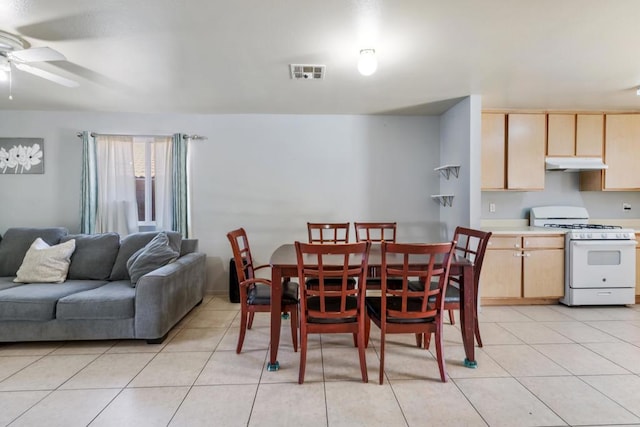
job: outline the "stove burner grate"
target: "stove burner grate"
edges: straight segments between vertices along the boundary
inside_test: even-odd
[[[592,224],[544,224],[545,227],[557,228],[570,229],[621,229],[621,226],[610,225]]]

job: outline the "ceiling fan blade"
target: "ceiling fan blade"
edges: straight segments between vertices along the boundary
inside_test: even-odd
[[[37,62],[60,61],[66,60],[65,56],[56,50],[46,47],[39,47],[37,48],[31,48],[11,51],[7,53],[7,57],[13,61],[25,63]]]
[[[15,67],[20,70],[37,76],[67,87],[78,87],[79,83],[50,72],[21,63],[14,63]]]

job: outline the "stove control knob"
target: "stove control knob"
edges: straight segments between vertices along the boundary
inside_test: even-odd
[[[601,237],[602,239],[606,239],[607,238],[607,234],[605,233],[601,233]]]
[[[591,239],[592,238],[592,234],[591,233],[587,233],[586,236],[587,239]]]

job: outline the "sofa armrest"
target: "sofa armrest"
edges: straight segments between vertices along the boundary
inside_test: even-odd
[[[180,257],[174,262],[157,269],[141,277],[136,284],[135,311],[135,337],[148,340],[161,338],[196,305],[203,300],[206,278],[206,257],[204,253],[194,252]]]

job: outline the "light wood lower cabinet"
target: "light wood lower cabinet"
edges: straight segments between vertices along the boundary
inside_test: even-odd
[[[636,246],[636,282],[635,280],[636,285],[635,290],[636,288],[636,295],[640,297],[640,233],[636,233],[635,237],[637,242],[638,242]],[[636,298],[636,301],[638,301],[638,298]]]
[[[558,299],[564,295],[564,234],[539,236],[533,235],[493,235],[489,242],[482,269],[480,281],[480,295],[482,303],[493,303],[501,301],[507,303],[516,302],[527,299]]]

